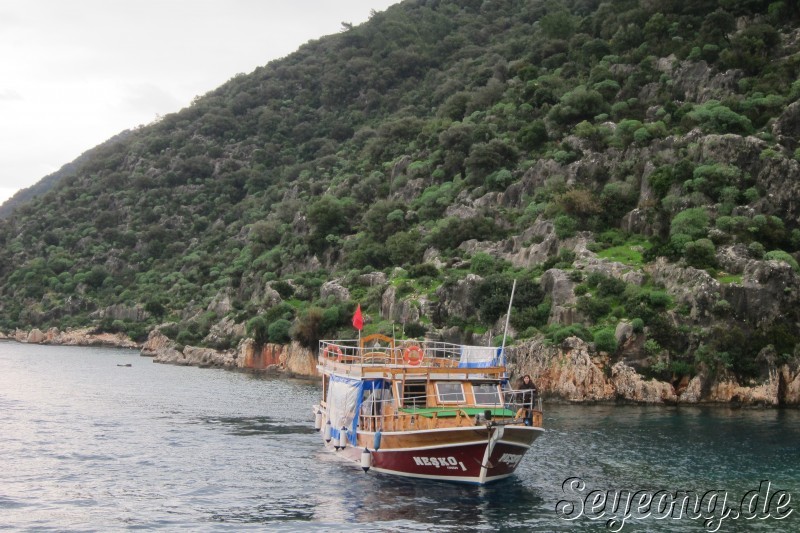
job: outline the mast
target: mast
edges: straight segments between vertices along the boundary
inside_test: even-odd
[[[513,281],[509,304],[505,322],[503,337],[501,348],[501,353],[505,362],[505,348],[507,333],[509,325],[510,314],[512,309],[513,300],[515,291],[516,283],[516,278]],[[507,378],[507,377],[505,371],[503,376]]]

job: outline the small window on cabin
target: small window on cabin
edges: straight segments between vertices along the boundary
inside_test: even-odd
[[[473,389],[476,405],[488,405],[497,406],[501,405],[499,388],[497,384],[489,383],[483,383],[479,384],[474,384]]]
[[[438,382],[436,385],[437,398],[440,403],[464,403],[465,399],[462,383],[458,382],[448,383],[450,382]]]
[[[426,382],[405,382],[403,389],[403,407],[408,408],[425,408],[427,405]]]

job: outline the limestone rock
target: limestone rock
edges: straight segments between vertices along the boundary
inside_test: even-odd
[[[673,403],[677,401],[677,396],[671,384],[653,379],[646,380],[631,367],[620,361],[613,365],[611,369],[611,381],[619,398],[640,403]]]
[[[218,292],[208,305],[206,309],[208,311],[213,311],[218,316],[223,316],[230,312],[233,308],[231,300],[231,296],[230,289],[225,289]]]
[[[469,318],[478,313],[473,300],[473,295],[476,288],[483,278],[475,274],[467,274],[464,278],[457,281],[451,285],[443,285],[438,288],[436,292],[439,301],[435,308],[435,320],[443,322],[449,317]]]
[[[155,328],[149,333],[147,341],[143,345],[141,349],[140,355],[145,356],[154,357],[162,352],[175,349],[176,344],[159,330],[159,329]]]
[[[421,306],[416,304],[410,299],[402,299],[398,301],[396,295],[398,290],[393,286],[389,286],[383,294],[381,300],[381,318],[395,322],[405,324],[419,321],[421,314]]]
[[[28,334],[25,342],[32,344],[40,344],[45,340],[45,336],[43,332],[37,328],[33,328]]]
[[[323,284],[320,289],[320,295],[322,300],[332,299],[336,302],[347,302],[350,298],[349,290],[345,287],[337,280],[330,280]]]
[[[381,272],[371,272],[373,273],[362,274],[357,277],[358,283],[364,286],[372,287],[384,285],[387,281],[387,277],[385,273]]]
[[[574,289],[575,283],[571,280],[565,271],[558,269],[550,269],[543,274],[540,280],[541,286],[545,294],[550,296],[551,300],[551,311],[548,323],[552,324],[555,323],[569,325],[573,323],[577,317],[575,307],[577,300],[574,293]]]
[[[246,331],[246,327],[245,323],[237,323],[230,317],[226,317],[217,323],[211,326],[208,334],[203,340],[203,344],[210,346],[219,346],[227,344],[233,339],[244,337]]]
[[[147,319],[148,315],[142,307],[138,306],[129,306],[121,304],[116,304],[105,308],[98,313],[94,313],[93,315],[97,314],[100,318],[104,318],[112,320],[121,320],[133,322],[140,322]]]

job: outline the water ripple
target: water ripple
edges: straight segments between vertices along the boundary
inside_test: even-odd
[[[565,497],[561,485],[567,477],[580,476],[590,489],[709,489],[722,487],[740,496],[766,478],[800,498],[800,412],[791,410],[731,410],[723,408],[552,405],[545,414],[546,434],[537,441],[514,477],[486,488],[436,483],[361,472],[357,464],[345,462],[322,448],[320,436],[312,429],[311,405],[318,400],[319,384],[300,380],[284,380],[218,370],[155,365],[127,351],[31,346],[0,342],[0,529],[50,531],[160,530],[165,531],[297,531],[547,531],[571,529],[605,530],[602,522],[583,520],[567,523],[555,516],[555,505]],[[788,521],[728,522],[722,531],[739,531],[756,525],[765,531],[799,531],[795,514]],[[698,521],[636,523],[631,531],[703,530]],[[121,370],[116,364],[133,364]]]

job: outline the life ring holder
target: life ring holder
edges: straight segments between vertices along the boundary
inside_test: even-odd
[[[336,345],[332,344],[327,344],[323,351],[323,357],[327,359],[334,359],[338,362],[342,362],[343,358],[343,353],[340,347]]]
[[[403,359],[406,364],[412,366],[418,366],[422,363],[424,356],[424,350],[418,345],[413,345],[407,346],[403,352]]]

